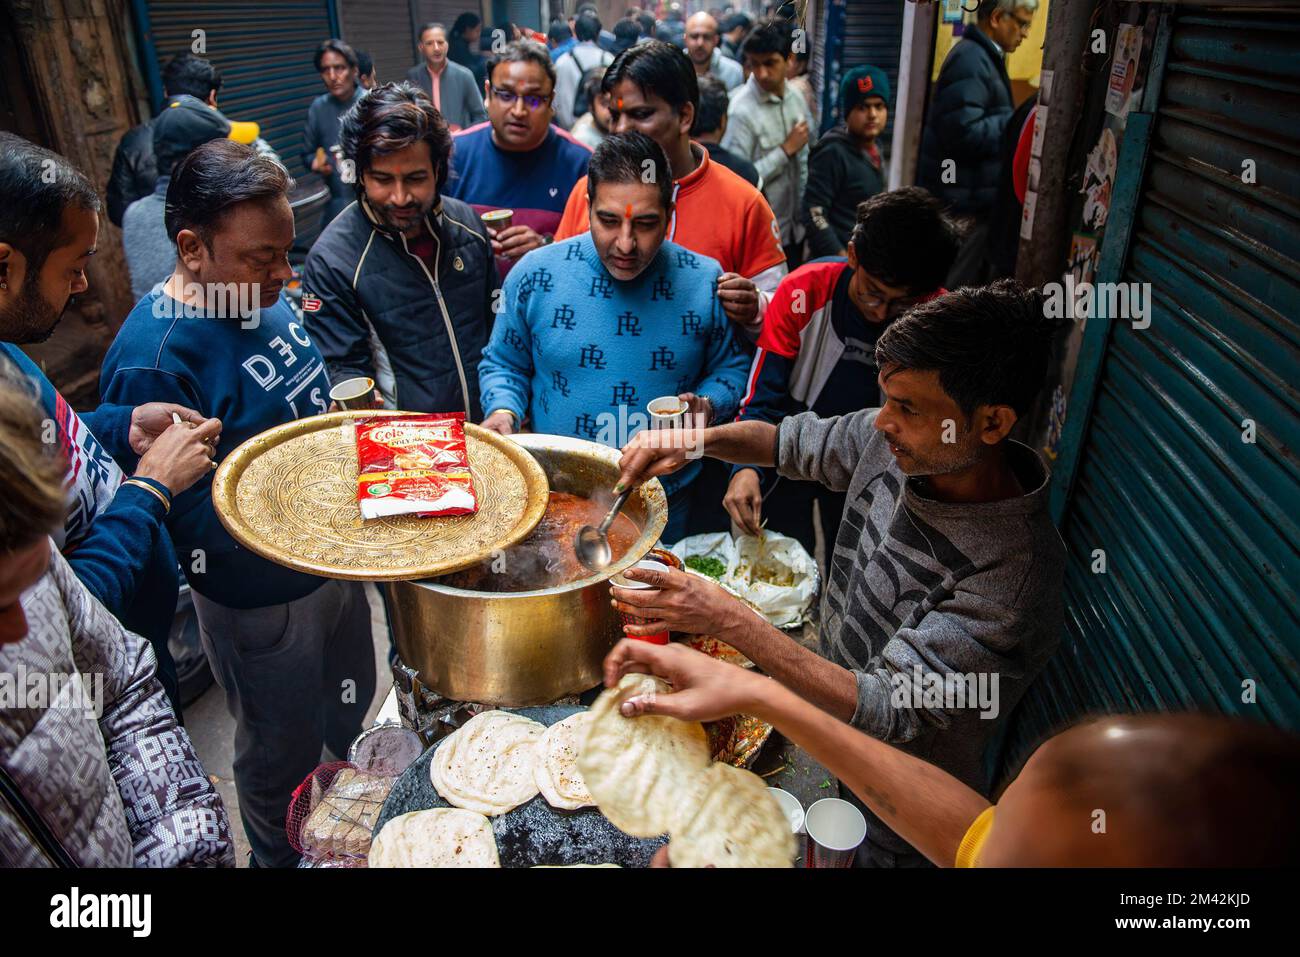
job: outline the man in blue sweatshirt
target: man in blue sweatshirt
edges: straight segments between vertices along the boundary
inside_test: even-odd
[[[19,345],[40,343],[50,337],[71,297],[88,289],[85,268],[97,245],[99,198],[88,180],[62,157],[11,134],[0,133],[0,194],[10,198],[0,208],[0,379],[34,395],[46,414],[45,438],[67,460],[69,503],[64,525],[54,539],[79,580],[124,626],[149,641],[158,660],[158,676],[179,719],[180,705],[176,672],[167,644],[178,598],[177,558],[163,523],[173,498],[211,470],[209,442],[220,432],[220,421],[209,422],[186,405],[157,402],[101,407],[93,412],[78,414]],[[140,458],[130,478],[117,463]],[[173,412],[187,424],[174,426]]]
[[[666,155],[653,139],[636,132],[609,137],[593,154],[587,180],[590,231],[527,254],[504,282],[504,304],[480,366],[482,405],[491,412],[483,425],[508,435],[527,422],[538,432],[564,434],[618,446],[646,424],[643,408],[652,398],[677,394],[701,422],[728,421],[737,410],[747,366],[715,291],[722,267],[714,260],[664,240],[673,213],[672,180]],[[663,483],[669,498],[669,517],[662,539],[672,543],[684,535],[689,515],[688,485],[701,468],[697,461]]]
[[[168,188],[166,226],[177,249],[176,271],[162,286],[146,295],[128,316],[104,362],[101,378],[105,401],[128,404],[144,397],[182,402],[223,419],[217,459],[268,428],[328,410],[328,385],[322,356],[279,293],[291,271],[286,258],[295,234],[287,194],[291,181],[281,166],[230,140],[215,140],[198,147],[176,167]],[[285,837],[285,813],[293,789],[321,760],[323,746],[340,758],[359,729],[376,683],[367,601],[360,583],[323,579],[284,568],[240,548],[218,520],[206,479],[175,500],[168,523],[193,593],[202,644],[236,722],[234,773],[243,823],[257,864],[290,867],[299,859]]]

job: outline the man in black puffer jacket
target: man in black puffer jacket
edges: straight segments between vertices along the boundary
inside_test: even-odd
[[[302,307],[309,331],[324,356],[332,383],[363,375],[376,381],[388,407],[417,412],[464,412],[470,422],[482,419],[477,367],[489,336],[499,281],[482,221],[466,203],[440,196],[446,179],[451,146],[450,132],[429,99],[409,83],[382,85],[357,103],[341,120],[342,176],[353,176],[358,198],[332,221],[313,245],[304,270]]]
[[[953,213],[982,221],[994,201],[1001,163],[1000,141],[1014,106],[1004,55],[1015,50],[1028,32],[1039,0],[980,0],[976,25],[967,27],[962,40],[949,52],[936,82],[923,133],[918,170],[918,183],[949,204]]]

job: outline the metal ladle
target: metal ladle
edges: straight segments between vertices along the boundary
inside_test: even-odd
[[[612,562],[612,550],[607,537],[607,531],[633,491],[630,487],[617,497],[599,526],[595,527],[588,525],[581,528],[575,539],[575,552],[582,564],[592,571],[600,571]]]

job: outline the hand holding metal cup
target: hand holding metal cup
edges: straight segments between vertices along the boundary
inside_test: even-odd
[[[329,397],[339,410],[347,411],[354,410],[374,410],[380,408],[381,404],[376,395],[374,380],[368,377],[353,377],[335,384],[329,391]]]

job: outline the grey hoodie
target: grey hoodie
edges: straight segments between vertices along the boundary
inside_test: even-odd
[[[877,408],[826,419],[809,412],[784,419],[779,426],[777,471],[784,477],[817,482],[848,495],[844,517],[832,549],[821,607],[821,655],[856,674],[859,701],[851,723],[872,736],[937,765],[987,796],[984,752],[1027,687],[1055,651],[1064,625],[1063,595],[1064,547],[1048,512],[1048,473],[1035,451],[1018,443],[1009,443],[1009,458],[1028,494],[1013,499],[977,504],[945,503],[921,496],[899,467],[883,434],[874,429]],[[955,683],[955,675],[972,675],[992,697],[980,703],[925,700],[936,679]],[[914,851],[868,811],[868,839],[889,857]]]

